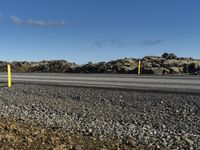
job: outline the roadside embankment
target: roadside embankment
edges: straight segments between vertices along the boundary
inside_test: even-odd
[[[92,149],[95,147],[98,149],[104,148],[113,149],[129,149],[133,148],[138,149],[174,149],[178,148],[183,149],[198,149],[200,145],[200,95],[193,95],[181,93],[161,93],[136,91],[132,91],[108,89],[99,89],[57,86],[19,84],[15,84],[10,90],[6,87],[1,87],[0,92],[0,126],[1,130],[0,137],[1,146],[6,146],[6,143],[13,143],[12,147],[18,148],[16,142],[24,148],[27,148],[31,145],[36,148],[35,140],[41,146],[46,146],[49,144],[49,148],[54,148],[59,145],[64,148],[70,146],[75,149],[73,145],[77,146],[76,149]],[[70,145],[67,137],[73,137]],[[37,132],[36,136],[33,132]]]

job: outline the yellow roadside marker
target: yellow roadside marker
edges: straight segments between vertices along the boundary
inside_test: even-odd
[[[141,75],[141,61],[139,59],[138,68],[138,75]]]
[[[8,73],[8,87],[10,88],[12,84],[10,83],[12,83],[11,74],[11,68],[10,64],[7,65]]]

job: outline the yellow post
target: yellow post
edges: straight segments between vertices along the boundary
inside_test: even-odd
[[[141,75],[141,61],[139,59],[138,68],[138,75]]]
[[[12,81],[11,76],[11,68],[10,64],[7,65],[8,73],[8,86],[10,89]]]

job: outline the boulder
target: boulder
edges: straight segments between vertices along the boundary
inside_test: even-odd
[[[153,62],[152,65],[153,69],[155,67],[161,67],[160,64],[159,64],[155,62]]]
[[[200,70],[200,63],[198,62],[192,62],[194,63],[190,63],[188,66],[188,72],[191,74],[199,74]]]
[[[136,68],[137,67],[132,68],[134,67],[129,67],[123,66],[120,71],[120,73],[125,73],[125,74],[129,73],[133,73]]]
[[[169,74],[170,71],[168,69],[164,68],[160,67],[162,68],[158,67],[155,67],[157,68],[144,68],[142,71],[143,74],[149,74],[158,75]]]
[[[175,54],[171,53],[164,53],[162,56],[162,58],[169,59],[177,59],[177,56]]]
[[[169,69],[171,74],[180,74],[184,73],[183,68],[184,67],[170,67]]]

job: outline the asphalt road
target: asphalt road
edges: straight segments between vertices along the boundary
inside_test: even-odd
[[[109,88],[123,89],[132,90],[147,90],[175,92],[182,92],[195,93],[200,94],[200,77],[198,76],[140,76],[128,74],[127,75],[117,74],[67,74],[45,73],[15,73],[13,74],[12,75],[12,79],[13,83],[23,83],[40,84],[55,85],[76,86],[80,87]],[[5,73],[1,73],[0,76],[0,82],[6,82],[7,80],[7,74]]]

